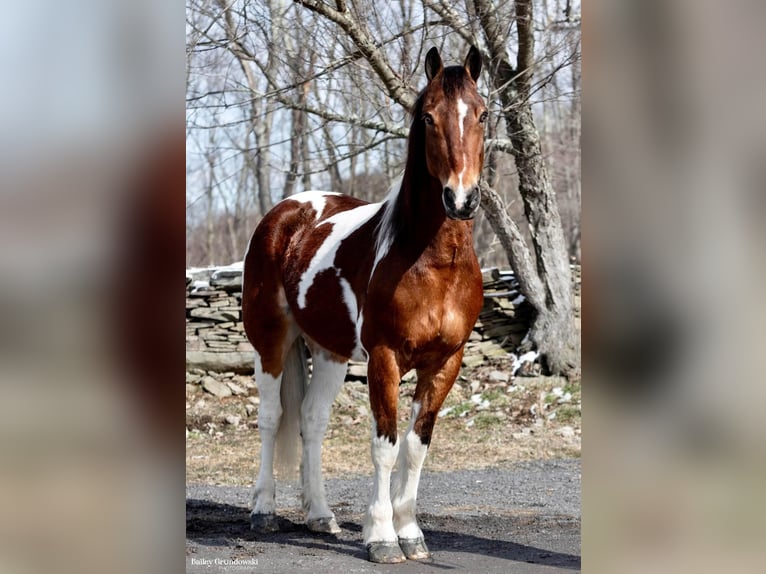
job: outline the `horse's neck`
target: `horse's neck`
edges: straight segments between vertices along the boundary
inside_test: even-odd
[[[412,250],[422,254],[433,253],[454,256],[456,250],[472,254],[472,222],[450,220],[446,217],[441,201],[441,184],[428,174],[414,174],[405,172],[395,215],[399,220],[399,227],[403,234],[402,238]]]

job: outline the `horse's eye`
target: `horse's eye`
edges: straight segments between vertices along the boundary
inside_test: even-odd
[[[427,112],[423,114],[422,119],[427,125],[433,125],[434,121],[432,116],[431,115],[431,114]]]
[[[488,116],[488,112],[486,111],[484,111],[481,115],[479,119],[480,124],[481,123],[483,123],[487,120]]]

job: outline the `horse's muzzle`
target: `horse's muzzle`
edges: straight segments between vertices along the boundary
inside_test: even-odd
[[[456,193],[450,186],[443,189],[442,199],[447,217],[456,220],[468,220],[474,217],[480,204],[481,195],[479,187],[477,186],[461,194]]]

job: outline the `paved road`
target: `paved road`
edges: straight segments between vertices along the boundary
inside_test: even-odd
[[[428,545],[435,557],[428,563],[408,561],[398,565],[374,565],[365,560],[366,554],[361,538],[361,523],[372,484],[371,477],[327,480],[328,499],[343,531],[338,537],[311,533],[302,525],[297,484],[278,484],[277,503],[283,518],[282,531],[272,535],[257,535],[249,530],[248,510],[250,490],[246,488],[193,485],[187,486],[187,572],[192,573],[384,573],[433,573],[445,571],[534,574],[580,572],[580,460],[557,460],[520,463],[510,468],[423,474],[419,494],[419,519]]]

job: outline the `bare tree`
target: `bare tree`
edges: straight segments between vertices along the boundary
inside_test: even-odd
[[[258,213],[264,214],[278,189],[283,197],[316,184],[371,200],[380,200],[392,176],[403,168],[408,117],[422,79],[423,52],[432,44],[457,58],[470,42],[483,53],[486,82],[481,82],[491,108],[482,201],[483,214],[476,223],[476,242],[483,265],[496,264],[501,256],[510,263],[537,315],[526,344],[536,346],[543,354],[552,373],[570,373],[579,370],[578,344],[572,318],[569,253],[578,253],[579,223],[579,36],[578,1],[539,0],[540,15],[535,14],[533,1],[466,0],[462,6],[449,0],[399,0],[395,3],[305,0],[189,0],[192,16],[188,18],[190,59],[187,86],[191,111],[215,126],[217,159],[228,167],[216,171],[221,211],[229,213],[227,229],[246,219],[224,206],[226,194],[237,197],[237,170],[249,169],[258,189]],[[242,119],[231,120],[231,109],[242,109]],[[535,38],[542,38],[540,53],[536,55]],[[198,118],[194,130],[208,129]],[[229,230],[230,243],[240,240]]]

